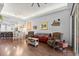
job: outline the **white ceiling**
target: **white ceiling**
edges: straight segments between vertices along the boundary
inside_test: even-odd
[[[23,19],[24,21],[23,22],[27,19],[35,17],[37,17],[49,14],[55,12],[65,9],[67,9],[68,5],[67,3],[50,3],[44,4],[46,3],[40,3],[40,7],[38,7],[36,3],[35,3],[33,7],[32,6],[31,7],[32,3],[4,3],[3,10],[2,8],[1,14],[7,16],[8,15],[9,16],[13,16],[21,20],[16,20],[14,17],[14,20],[10,19],[12,20],[7,19],[7,20],[3,22],[5,23],[11,23],[16,24],[18,22],[22,22]]]
[[[11,15],[22,18],[26,18],[33,17],[39,15],[45,14],[49,12],[50,11],[54,12],[52,11],[56,10],[60,8],[60,9],[64,7],[67,7],[67,4],[65,3],[50,3],[44,4],[46,3],[40,3],[40,7],[38,7],[36,3],[35,3],[33,7],[32,6],[31,7],[32,3],[6,3],[5,5],[4,3],[3,11],[2,9],[1,14],[6,14]]]

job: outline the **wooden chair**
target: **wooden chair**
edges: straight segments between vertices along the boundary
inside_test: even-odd
[[[34,31],[29,31],[28,33],[28,37],[34,37]]]
[[[55,48],[56,45],[55,44],[56,41],[61,40],[62,33],[59,32],[55,32],[51,34],[51,39],[47,41],[48,45],[49,45]]]

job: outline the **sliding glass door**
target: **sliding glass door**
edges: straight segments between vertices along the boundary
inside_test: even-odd
[[[72,46],[74,49],[75,55],[79,55],[79,4],[74,4],[74,8],[73,6],[74,9],[72,17]]]
[[[76,22],[76,33],[77,45],[77,51],[79,56],[79,4],[77,5],[77,8],[76,19],[77,17]]]
[[[79,55],[79,4],[76,5],[75,14],[75,47],[76,55]]]

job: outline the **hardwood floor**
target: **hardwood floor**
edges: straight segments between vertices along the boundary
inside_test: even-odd
[[[60,56],[64,55],[73,56],[74,55],[72,50],[68,48],[67,51],[67,53],[63,53],[60,51],[58,51],[53,48],[52,48],[46,44],[42,43],[41,44],[40,42],[38,47],[34,47],[30,45],[27,44],[25,40],[18,40],[14,41],[8,40],[0,40],[0,55],[3,56]]]

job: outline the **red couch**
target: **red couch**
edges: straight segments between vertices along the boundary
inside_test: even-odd
[[[47,43],[48,39],[48,35],[35,35],[36,38],[39,38],[39,41],[45,43]]]

